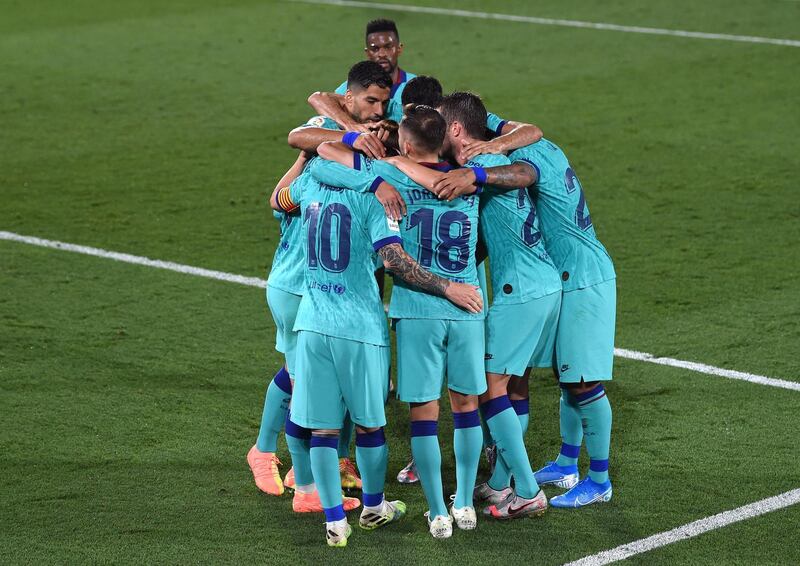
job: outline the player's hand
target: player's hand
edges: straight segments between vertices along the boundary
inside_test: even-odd
[[[505,151],[504,145],[495,138],[494,140],[486,141],[475,141],[467,144],[461,149],[460,161],[465,163],[476,156],[483,154],[499,154]]]
[[[377,199],[383,206],[387,216],[392,219],[398,221],[406,214],[406,203],[395,187],[384,180],[378,187],[375,193]]]
[[[450,282],[445,292],[445,297],[456,305],[472,313],[480,313],[483,308],[483,300],[480,288],[473,285],[455,282]]]
[[[384,157],[386,153],[385,146],[378,136],[373,132],[367,132],[358,136],[352,146],[355,150],[360,151],[368,157],[376,159],[380,159]]]
[[[475,182],[475,175],[473,170],[469,168],[458,168],[450,171],[446,173],[438,180],[434,183],[433,192],[442,200],[446,200],[450,201],[460,196],[474,193],[476,189]]]
[[[352,120],[345,123],[338,123],[343,130],[348,131],[353,131],[361,133],[369,133],[371,130],[370,123],[363,124]]]

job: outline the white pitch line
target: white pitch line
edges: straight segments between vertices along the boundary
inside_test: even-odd
[[[642,539],[568,563],[564,566],[599,566],[626,559],[632,556],[690,538],[738,522],[746,520],[800,503],[800,489],[795,489],[790,491],[737,508],[695,521],[668,531],[656,534],[646,538]]]
[[[384,10],[417,13],[495,20],[589,29],[656,35],[674,36],[688,38],[777,45],[793,47],[800,47],[800,40],[701,32],[656,28],[574,20],[547,18],[444,8],[348,0],[294,0],[292,1],[312,4],[359,8],[376,8]]]
[[[29,244],[42,247],[72,252],[138,265],[162,269],[233,283],[262,288],[266,288],[266,280],[218,271],[195,267],[168,261],[150,259],[146,257],[110,251],[102,249],[17,234],[5,231],[0,231],[0,240],[6,240]]]
[[[266,288],[266,280],[262,279],[186,265],[182,264],[96,248],[18,234],[6,231],[0,231],[0,240],[12,241],[47,248],[84,254],[126,263],[167,270],[227,282],[262,288]],[[647,353],[615,348],[615,356],[623,358],[686,369],[696,372],[750,382],[762,385],[800,391],[800,383],[721,368],[700,363],[669,358],[660,358]]]
[[[746,381],[763,385],[793,390],[800,391],[800,382],[795,382],[767,377],[749,373],[726,369],[695,362],[681,360],[672,358],[656,357],[648,353],[616,348],[614,352],[615,356],[623,358],[680,368],[707,374],[738,380]]]

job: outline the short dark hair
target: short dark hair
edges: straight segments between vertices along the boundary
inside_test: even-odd
[[[434,108],[424,105],[410,105],[406,108],[400,127],[411,136],[413,145],[424,151],[433,152],[438,152],[442,146],[446,134],[447,124],[442,116]]]
[[[449,126],[453,121],[458,121],[470,137],[481,140],[486,139],[486,131],[487,111],[479,96],[469,92],[455,92],[444,97],[439,107],[439,111]]]
[[[364,60],[352,66],[348,74],[347,85],[348,89],[352,89],[355,86],[366,89],[375,84],[383,88],[391,88],[393,82],[389,73],[378,63],[368,60]]]
[[[436,108],[440,105],[443,97],[443,91],[440,83],[435,77],[424,76],[418,76],[408,81],[401,95],[401,102],[404,107],[409,104],[424,105]]]
[[[378,19],[369,21],[366,27],[366,31],[365,38],[373,33],[384,32],[394,32],[399,42],[399,33],[394,21],[386,19]]]

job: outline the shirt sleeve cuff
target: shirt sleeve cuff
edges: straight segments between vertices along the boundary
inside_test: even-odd
[[[516,161],[514,162],[522,162],[526,163],[534,168],[536,172],[537,178],[537,182],[541,175],[540,170],[538,166],[532,161],[526,158],[519,158],[514,160]]]
[[[377,176],[372,183],[369,188],[369,192],[374,193],[375,193],[380,185],[380,184],[384,182],[384,180],[381,176]]]
[[[507,120],[502,120],[498,125],[495,130],[496,135],[502,135],[502,131],[504,126],[507,124]]]
[[[379,240],[373,243],[373,248],[377,253],[381,248],[391,244],[402,244],[402,240],[400,236],[391,236]]]
[[[361,170],[361,154],[357,152],[353,152],[353,168],[356,170]]]

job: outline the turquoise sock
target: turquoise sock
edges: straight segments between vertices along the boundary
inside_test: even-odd
[[[259,432],[256,444],[257,449],[262,452],[276,452],[278,436],[284,424],[291,399],[292,386],[288,372],[283,366],[276,374],[267,389],[264,404]]]
[[[512,475],[508,466],[503,458],[498,457],[496,466],[494,472],[488,481],[488,485],[492,488],[499,491],[510,486],[510,483]],[[529,398],[519,400],[512,400],[511,404],[518,418],[524,440],[529,424]]]
[[[455,508],[473,507],[473,497],[483,440],[478,410],[453,413],[454,431],[453,445],[456,464],[456,491],[454,503]],[[441,477],[438,483],[441,487]]]
[[[381,428],[375,431],[367,433],[356,433],[356,461],[361,474],[363,503],[366,506],[376,506],[382,501],[388,461],[388,448],[386,444],[384,430]]]
[[[348,411],[345,416],[344,422],[340,432],[338,446],[337,450],[339,458],[350,458],[350,445],[355,426]]]
[[[295,478],[295,486],[305,486],[314,483],[310,457],[310,445],[311,431],[298,425],[291,421],[291,412],[286,417],[285,430],[287,446],[291,455]]]
[[[336,513],[338,509],[342,507],[342,494],[337,452],[337,438],[333,437],[313,435],[310,441],[310,461],[314,479],[319,493],[322,506],[328,516],[329,512]]]
[[[485,421],[485,420],[481,419],[482,441],[484,449],[485,448],[489,447],[494,445],[494,441],[491,436],[490,430]]]
[[[511,403],[507,395],[489,400],[481,405],[481,410],[498,448],[498,456],[502,456],[515,480],[515,490],[519,496],[528,499],[532,498],[539,492],[539,487],[534,477],[525,447],[519,420],[512,408]]]
[[[448,512],[444,500],[441,473],[441,453],[438,438],[438,421],[432,420],[420,420],[410,422],[411,434],[411,445],[412,453],[427,502],[428,502],[431,518],[440,515],[447,516]]]
[[[563,467],[568,466],[577,466],[578,459],[583,438],[583,432],[579,408],[577,403],[562,384],[560,403],[560,431],[562,442],[561,450],[556,460],[556,464]]]
[[[603,386],[599,384],[590,391],[576,396],[583,425],[583,430],[586,442],[586,446],[590,461],[589,478],[598,483],[608,482],[608,460],[609,456],[612,422],[612,413],[609,401]]]

